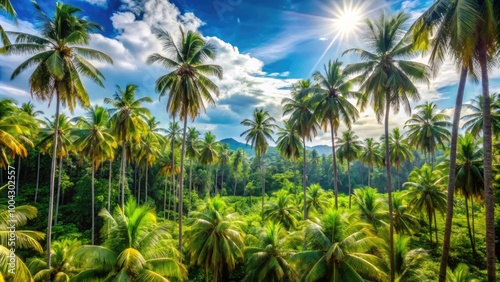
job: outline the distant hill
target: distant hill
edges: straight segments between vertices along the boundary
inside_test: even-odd
[[[253,156],[255,152],[254,151],[254,150],[251,146],[244,143],[238,141],[232,138],[226,138],[219,141],[219,142],[223,144],[228,144],[230,150],[234,150],[241,149],[246,152],[249,156]],[[307,150],[310,151],[315,150],[317,151],[319,155],[330,155],[332,151],[331,146],[323,145],[318,145],[316,146],[311,146],[313,147],[306,146]],[[274,151],[275,149],[276,148],[270,146],[268,151]]]

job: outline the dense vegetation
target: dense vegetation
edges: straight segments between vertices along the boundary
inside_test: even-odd
[[[499,149],[497,138],[500,133],[500,98],[488,90],[488,64],[495,60],[498,3],[467,1],[468,6],[457,9],[456,2],[438,1],[404,33],[402,28],[409,18],[401,13],[367,21],[367,50],[351,49],[362,61],[343,67],[339,60],[329,62],[309,80],[299,80],[282,103],[286,120],[282,127],[262,108],[240,123],[247,128],[241,135],[256,153],[251,157],[240,149],[233,152],[210,131],[201,136],[197,129],[187,126],[187,119],[195,119],[207,104],[215,104],[219,90],[214,80],[223,78],[223,70],[212,62],[218,51],[196,31],[182,31],[182,38],[174,38],[165,30],[153,31],[163,45],[165,54],[152,54],[146,62],[164,66],[167,72],[156,81],[156,91],[165,98],[172,121],[165,130],[148,110],[151,97],[136,97],[138,85],[118,85],[114,95],[108,95],[104,105],[91,105],[80,76],[102,85],[103,74],[85,58],[111,63],[111,59],[101,51],[88,49],[89,35],[101,28],[80,15],[78,7],[57,3],[54,16],[47,15],[35,4],[41,20],[38,35],[11,33],[12,42],[3,36],[3,54],[23,54],[29,57],[12,73],[12,79],[25,71],[33,71],[28,82],[34,99],[54,102],[57,114],[49,120],[31,103],[19,105],[12,99],[0,98],[0,185],[3,197],[0,206],[0,281],[107,281],[398,281],[436,281],[449,281],[496,280],[495,249],[499,255],[500,217],[494,215],[500,194],[492,194],[498,183]],[[389,129],[390,112],[410,111],[410,101],[420,100],[416,83],[428,81],[447,55],[461,68],[461,81],[453,120],[429,101],[416,107],[404,128]],[[466,106],[472,113],[462,117],[466,134],[457,134],[465,79],[474,66],[480,67],[483,94]],[[371,138],[362,141],[350,128],[366,107],[372,107],[385,129],[379,140]],[[16,191],[15,275],[8,271],[9,210],[6,204]],[[331,155],[306,150],[306,143],[322,129],[331,133]],[[72,111],[77,104],[87,109],[85,116],[68,116],[59,112],[61,104]],[[430,66],[408,60],[431,49]],[[0,7],[15,17],[10,1],[2,1]],[[10,172],[15,170],[17,181],[14,188],[8,183]],[[276,150],[268,150],[270,141],[276,141]],[[464,29],[453,16],[467,23]],[[341,124],[350,130],[338,132]],[[431,38],[431,30],[441,31]]]

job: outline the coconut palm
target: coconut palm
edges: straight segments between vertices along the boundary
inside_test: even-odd
[[[13,44],[5,46],[6,54],[17,54],[31,56],[17,67],[11,75],[11,80],[28,69],[33,69],[29,82],[32,97],[50,103],[55,96],[55,103],[56,109],[54,118],[55,132],[58,132],[59,109],[61,104],[68,107],[71,113],[77,104],[85,107],[89,106],[89,100],[87,92],[80,77],[82,75],[89,78],[96,83],[103,87],[104,75],[85,58],[111,63],[111,58],[102,52],[84,47],[89,43],[91,33],[102,29],[99,25],[77,15],[82,10],[69,4],[56,3],[54,16],[50,17],[35,3],[36,16],[41,20],[37,26],[40,35],[34,35],[22,33],[14,33],[17,41]],[[51,249],[51,240],[55,178],[58,134],[54,135],[50,181],[47,238],[47,250]],[[50,252],[47,252],[47,267],[50,267]]]
[[[307,226],[306,231],[307,244],[308,250],[298,253],[291,257],[290,261],[296,267],[296,271],[302,274],[301,281],[365,281],[365,279],[383,279],[384,276],[381,259],[374,255],[367,253],[369,249],[383,243],[381,239],[371,236],[368,230],[361,228],[359,224],[353,223],[349,223],[345,215],[339,210],[327,210],[318,223],[312,222]]]
[[[451,118],[442,111],[438,112],[437,105],[432,102],[427,102],[414,108],[418,113],[413,114],[409,120],[405,124],[405,128],[408,127],[408,130],[405,134],[409,145],[421,150],[426,155],[428,155],[430,163],[434,164],[435,152],[438,146],[443,150],[445,150],[445,141],[447,144],[450,140],[451,134],[448,128],[452,125],[448,120]]]
[[[219,159],[219,151],[220,143],[216,139],[215,135],[211,131],[207,131],[204,138],[200,143],[200,154],[199,159],[200,163],[209,167],[208,170],[207,191],[210,192],[211,167],[213,163],[218,163]],[[214,196],[216,195],[217,191],[214,190]]]
[[[306,93],[310,90],[313,94],[311,101],[315,106],[314,115],[321,126],[325,131],[330,127],[331,134],[333,165],[334,184],[335,204],[335,208],[338,208],[338,175],[336,162],[335,143],[335,136],[339,127],[342,122],[350,129],[353,122],[359,117],[359,113],[355,106],[348,101],[348,98],[357,97],[358,93],[351,90],[353,84],[348,79],[348,74],[341,69],[342,63],[337,60],[333,62],[329,61],[324,67],[324,73],[317,71],[312,75],[317,85],[304,91]]]
[[[243,161],[243,155],[244,153],[242,149],[240,148],[239,147],[233,155],[232,166],[232,167],[235,180],[233,192],[233,195],[236,195],[236,187],[238,179],[238,172],[240,165]]]
[[[403,184],[403,186],[411,188],[407,194],[406,197],[410,199],[408,202],[412,209],[422,214],[426,214],[429,226],[429,239],[430,245],[432,248],[432,224],[434,219],[436,239],[436,244],[438,243],[437,232],[436,211],[444,214],[446,207],[446,192],[444,192],[442,188],[444,184],[444,178],[440,172],[440,170],[436,170],[425,163],[421,168],[416,168],[409,174],[409,181]]]
[[[373,229],[375,231],[381,226],[385,224],[383,220],[385,213],[384,208],[385,204],[383,200],[377,190],[373,188],[368,187],[361,189],[359,188],[354,190],[354,201],[359,210],[360,218],[363,221],[372,225]]]
[[[294,164],[293,168],[294,172],[294,177],[295,193],[297,196],[296,175],[296,161],[300,156],[302,148],[301,144],[300,135],[298,134],[296,126],[289,120],[284,120],[284,128],[279,128],[278,134],[278,138],[276,143],[276,147],[280,153],[281,156],[287,159],[293,159]]]
[[[313,113],[313,105],[310,100],[311,98],[311,92],[305,92],[311,88],[309,81],[305,81],[301,81],[294,85],[294,90],[292,93],[292,98],[284,98],[281,103],[283,106],[283,115],[290,115],[289,120],[296,129],[298,134],[302,139],[303,166],[302,173],[303,203],[303,217],[305,221],[307,218],[306,195],[306,183],[307,185],[306,170],[306,140],[311,141],[313,136],[317,135],[318,124]]]
[[[410,244],[411,237],[406,235],[400,234],[395,235],[395,253],[396,281],[401,282],[405,282],[416,281],[420,280],[423,274],[422,271],[422,263],[428,256],[427,252],[421,248],[414,249],[410,249]]]
[[[398,128],[394,128],[392,134],[389,135],[389,152],[391,165],[392,165],[396,168],[397,176],[397,186],[399,190],[401,189],[400,182],[400,173],[401,165],[406,161],[411,161],[414,157],[411,151],[406,139],[404,139]]]
[[[410,235],[419,230],[420,227],[419,220],[416,216],[411,213],[411,208],[406,200],[406,195],[404,194],[399,195],[393,194],[393,206],[394,214],[393,212],[394,228],[398,234],[405,234]]]
[[[171,176],[171,188],[174,192],[170,194],[173,195],[173,200],[174,212],[176,208],[176,196],[175,189],[176,191],[175,179],[175,175],[179,173],[180,171],[179,167],[176,166],[177,159],[175,155],[177,151],[176,150],[175,146],[179,144],[181,137],[182,132],[178,122],[175,121],[175,115],[172,121],[170,122],[166,132],[169,139],[170,145],[171,146],[170,151],[171,168],[170,169],[171,173],[167,174]],[[175,215],[173,217],[175,220]]]
[[[337,147],[337,151],[338,157],[341,163],[345,161],[347,162],[348,182],[349,208],[351,208],[351,192],[350,169],[350,163],[358,158],[359,153],[362,149],[361,141],[360,141],[358,136],[351,130],[348,130],[342,133],[342,137],[338,139]]]
[[[299,211],[291,196],[286,194],[287,193],[279,192],[276,195],[276,202],[270,202],[266,203],[264,212],[262,217],[266,220],[269,220],[280,224],[288,230],[292,228],[292,229],[296,229],[298,224],[298,218],[300,215]]]
[[[481,135],[483,127],[483,96],[479,95],[470,102],[472,103],[467,103],[462,106],[472,112],[472,113],[463,116],[462,118],[465,122],[462,128],[468,132],[472,133],[475,138]],[[497,134],[500,133],[500,96],[497,92],[491,95],[491,114],[493,130],[493,134]]]
[[[157,223],[157,219],[154,209],[147,205],[138,206],[132,197],[127,202],[123,211],[118,204],[113,214],[104,209],[99,214],[105,219],[105,224],[102,230],[104,241],[102,246],[85,245],[75,253],[75,260],[81,263],[77,266],[85,270],[74,277],[74,281],[100,281],[104,280],[127,281],[169,281],[165,278],[187,279],[187,268],[179,262],[179,254],[174,246],[166,225]]]
[[[186,239],[188,242],[188,250],[191,260],[191,265],[195,265],[202,266],[205,272],[205,281],[209,281],[209,271],[212,275],[212,281],[226,281],[230,273],[234,270],[236,263],[243,260],[244,240],[243,236],[244,234],[240,227],[241,222],[237,221],[237,214],[233,213],[227,213],[225,209],[225,205],[224,201],[217,197],[211,199],[204,209],[198,212],[192,212],[191,216],[188,220],[188,229],[186,232]]]
[[[94,184],[95,172],[101,163],[109,159],[114,159],[114,154],[117,143],[108,127],[108,112],[105,108],[96,105],[87,112],[85,117],[81,117],[77,118],[79,127],[72,132],[76,138],[73,144],[76,150],[78,151],[81,158],[89,157],[91,164],[91,177],[92,219],[92,244],[94,244],[95,224],[95,195]]]
[[[474,209],[473,198],[482,198],[484,188],[483,173],[483,151],[471,132],[467,132],[465,136],[459,137],[458,142],[457,158],[455,186],[455,191],[463,196],[465,200],[466,215],[467,219],[468,232],[473,254],[476,254],[474,227]],[[471,227],[469,209],[469,199],[472,212],[472,232]]]
[[[156,80],[156,91],[162,96],[168,94],[168,98],[166,109],[172,116],[179,115],[180,120],[184,122],[183,127],[183,136],[181,150],[179,185],[179,252],[182,252],[182,237],[184,169],[185,145],[187,133],[187,120],[189,116],[193,121],[199,115],[201,110],[205,110],[204,100],[209,104],[214,105],[215,101],[212,94],[219,95],[219,88],[208,76],[215,76],[222,80],[223,70],[219,65],[207,64],[208,59],[214,59],[216,55],[216,49],[210,42],[206,42],[200,33],[193,31],[188,31],[186,34],[180,27],[181,39],[177,42],[169,32],[157,29],[153,30],[157,37],[162,42],[163,50],[169,55],[165,57],[157,53],[150,55],[147,60],[148,64],[158,63],[170,71]]]
[[[146,131],[147,127],[146,121],[150,114],[149,110],[141,105],[143,102],[151,103],[152,101],[150,97],[135,98],[138,87],[132,84],[128,84],[124,89],[117,85],[116,84],[117,91],[114,93],[113,98],[105,98],[104,102],[112,105],[114,107],[109,110],[111,114],[110,118],[112,129],[116,139],[120,142],[122,152],[120,173],[121,185],[121,208],[124,209],[126,180],[125,175],[127,156],[127,146],[131,146],[132,143],[139,143],[141,134],[142,132]]]
[[[450,268],[447,268],[446,277],[447,281],[452,282],[477,282],[480,280],[473,278],[473,277],[470,273],[468,264],[463,263],[459,263],[453,272]]]
[[[195,128],[193,127],[188,127],[188,131],[186,139],[186,155],[189,159],[190,162],[189,167],[190,165],[189,176],[189,210],[191,209],[192,201],[191,202],[192,196],[191,198],[192,188],[192,169],[193,161],[197,160],[199,156],[199,144],[198,140],[200,132]]]
[[[257,157],[259,162],[261,176],[262,198],[261,209],[264,213],[264,197],[265,191],[264,164],[263,160],[264,156],[267,151],[269,145],[267,139],[273,141],[273,138],[271,134],[273,134],[276,127],[274,118],[270,116],[268,112],[263,109],[255,109],[253,116],[253,120],[249,119],[244,119],[241,124],[250,128],[241,133],[240,136],[245,136],[246,144],[251,143],[251,147],[254,148]]]
[[[383,157],[379,149],[379,144],[372,138],[365,138],[365,144],[362,149],[360,153],[359,158],[360,162],[364,163],[364,164],[368,165],[368,186],[371,186],[371,172],[376,164],[378,166],[383,166]]]
[[[323,190],[319,184],[311,184],[307,189],[306,198],[307,202],[306,203],[308,214],[312,213],[316,215],[318,215],[321,213],[328,207],[329,203],[326,192]]]
[[[428,82],[429,70],[426,65],[408,60],[418,54],[415,47],[409,42],[408,37],[404,37],[403,28],[409,17],[401,12],[393,16],[387,16],[383,13],[376,21],[367,20],[367,32],[366,41],[371,50],[353,49],[348,49],[345,53],[355,52],[365,61],[348,65],[344,70],[347,74],[360,73],[354,80],[360,84],[360,90],[363,94],[358,102],[362,112],[368,104],[372,105],[378,121],[380,122],[385,111],[384,123],[386,140],[385,145],[386,165],[390,228],[389,243],[390,248],[393,249],[392,195],[392,183],[390,167],[389,137],[389,116],[391,108],[396,114],[401,107],[408,113],[411,109],[409,100],[418,100],[420,96],[414,82]],[[390,281],[394,281],[395,274],[394,270],[393,251],[391,251],[390,276]]]
[[[260,242],[259,246],[245,248],[244,254],[245,253],[247,273],[243,281],[247,281],[251,282],[256,281],[261,282],[294,281],[297,279],[298,275],[288,262],[288,259],[295,254],[287,245],[287,241],[291,241],[289,236],[284,228],[278,223],[270,222],[263,229],[259,235]]]
[[[33,275],[33,279],[36,281],[52,281],[57,282],[68,281],[81,271],[76,265],[75,256],[76,251],[82,247],[81,242],[76,239],[66,239],[64,240],[54,242],[52,246],[53,259],[51,268],[49,270],[46,266],[46,262],[39,258],[35,258],[30,260],[28,267]]]
[[[0,3],[0,11],[4,12],[5,13],[10,17],[16,18],[17,14],[15,10],[12,5],[10,0],[1,0]],[[11,43],[6,34],[2,26],[0,24],[0,32],[1,40],[4,46],[7,45],[11,44]],[[4,50],[0,50],[0,52],[4,52]]]

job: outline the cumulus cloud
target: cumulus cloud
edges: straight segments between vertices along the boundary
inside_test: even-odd
[[[108,6],[107,5],[107,0],[81,0],[79,1],[87,2],[94,5],[104,7]]]

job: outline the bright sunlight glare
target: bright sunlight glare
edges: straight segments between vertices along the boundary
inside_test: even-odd
[[[352,5],[352,3],[349,5],[344,4],[343,8],[339,12],[335,14],[335,18],[333,20],[333,26],[336,31],[343,34],[345,36],[349,35],[358,30],[363,21],[362,16],[362,12],[360,8]]]

